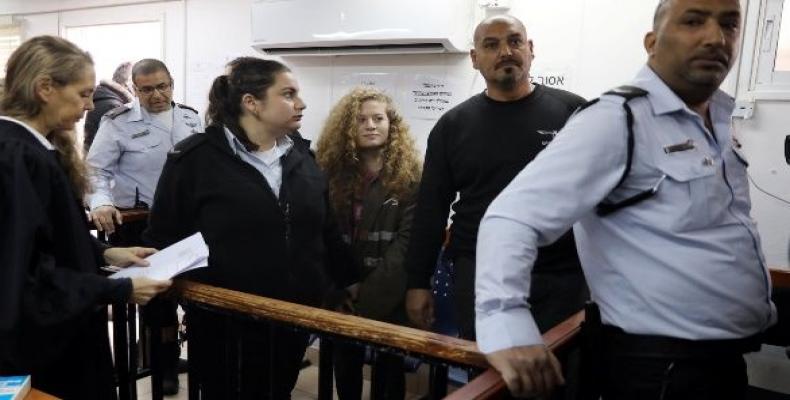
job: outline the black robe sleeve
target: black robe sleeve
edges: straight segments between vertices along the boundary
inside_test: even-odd
[[[11,362],[14,358],[30,356],[19,352],[30,337],[53,338],[52,346],[68,343],[59,341],[78,331],[81,323],[100,305],[115,301],[128,301],[132,288],[130,279],[111,280],[98,274],[97,258],[101,252],[92,242],[84,219],[65,174],[50,153],[34,147],[24,141],[0,140],[0,277],[2,281],[0,294],[0,361]]]

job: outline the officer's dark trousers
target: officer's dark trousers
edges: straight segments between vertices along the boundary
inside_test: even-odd
[[[365,355],[365,347],[353,343],[335,342],[333,361],[339,400],[358,400],[362,398],[362,392],[363,378],[362,371]],[[372,386],[376,388],[381,399],[403,400],[405,393],[405,377],[402,357],[394,354],[379,352],[374,360],[375,370]]]
[[[544,332],[566,319],[575,313],[583,309],[585,303],[589,298],[589,294],[583,274],[581,270],[565,271],[533,273],[529,300],[532,314],[540,331]],[[475,274],[475,260],[467,257],[455,257],[453,268],[453,292],[456,316],[461,337],[470,340],[475,340],[474,286]]]
[[[582,271],[578,270],[542,272],[533,272],[529,300],[532,314],[540,331],[545,332],[584,308],[585,303],[589,298],[589,292]],[[475,260],[463,257],[455,257],[453,269],[453,293],[460,336],[466,339],[475,340],[474,286],[475,274]],[[579,350],[572,350],[565,354],[558,354],[566,383],[565,387],[558,389],[550,399],[556,400],[561,399],[576,399],[579,380]]]
[[[747,387],[746,367],[742,354],[737,345],[723,345],[712,351],[708,351],[693,342],[661,337],[626,334],[617,328],[605,327],[603,335],[602,358],[601,362],[602,400],[745,400]]]

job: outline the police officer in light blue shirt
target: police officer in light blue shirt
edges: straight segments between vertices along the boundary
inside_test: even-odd
[[[134,64],[132,75],[137,100],[109,112],[104,116],[87,157],[87,162],[92,169],[92,182],[94,190],[89,199],[91,217],[98,230],[113,234],[116,223],[122,223],[118,208],[137,208],[151,205],[155,189],[167,155],[174,145],[190,135],[204,130],[195,109],[172,102],[173,81],[162,61],[147,59]]]
[[[500,371],[510,390],[520,396],[545,394],[563,381],[557,360],[544,346],[529,309],[530,272],[538,247],[548,245],[573,224],[580,256],[592,296],[600,311],[598,377],[604,399],[744,399],[747,385],[743,353],[759,348],[759,334],[776,322],[776,310],[770,299],[770,279],[755,225],[751,217],[746,162],[733,135],[730,117],[734,104],[732,98],[717,89],[736,59],[742,14],[737,0],[662,0],[657,8],[653,30],[644,37],[649,61],[629,86],[607,95],[572,118],[547,149],[525,168],[489,207],[481,224],[477,250],[476,311],[478,344],[494,368]],[[631,110],[634,122],[627,122],[626,106]],[[589,312],[588,318],[594,325],[595,315]]]
[[[95,192],[89,196],[90,217],[98,229],[107,233],[111,242],[117,245],[141,245],[140,235],[147,225],[147,221],[138,221],[120,226],[123,222],[118,209],[139,208],[146,209],[151,206],[157,184],[169,151],[180,141],[203,130],[197,111],[192,108],[172,102],[173,80],[165,64],[156,59],[144,59],[132,66],[132,80],[137,99],[107,113],[103,118],[87,157],[87,162],[91,168],[91,181]],[[178,390],[177,366],[180,352],[177,342],[177,332],[178,322],[175,303],[171,301],[162,301],[150,304],[145,311],[145,323],[162,327],[163,379],[163,393],[169,395],[176,394]]]

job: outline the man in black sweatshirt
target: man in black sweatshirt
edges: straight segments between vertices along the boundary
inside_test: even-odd
[[[475,250],[479,223],[489,204],[509,183],[550,141],[584,99],[572,93],[530,83],[529,71],[533,55],[533,43],[528,38],[523,23],[514,17],[503,15],[487,18],[478,25],[474,34],[474,49],[469,52],[474,66],[486,80],[486,89],[450,110],[439,119],[429,136],[421,185],[406,259],[409,277],[406,305],[410,320],[418,327],[429,330],[434,318],[430,282],[445,235],[445,230],[451,203],[453,210],[450,238],[445,254],[453,264],[453,298],[461,337],[475,340],[474,286],[475,270]],[[587,290],[570,230],[553,245],[541,248],[533,275],[530,302],[538,326],[543,332],[582,308],[587,296]]]

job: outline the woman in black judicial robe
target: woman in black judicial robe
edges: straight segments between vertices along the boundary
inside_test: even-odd
[[[91,57],[65,39],[42,35],[25,42],[11,55],[6,68],[5,88],[0,108],[0,257],[0,375],[32,375],[32,386],[56,396],[67,399],[112,399],[117,397],[113,385],[111,357],[107,332],[106,303],[132,301],[143,304],[168,287],[170,283],[141,278],[111,280],[99,275],[99,267],[106,262],[121,266],[145,262],[142,258],[152,253],[154,249],[136,248],[105,248],[90,236],[85,214],[79,200],[87,187],[85,170],[75,146],[74,125],[92,105],[91,95],[96,82]]]
[[[196,134],[178,144],[168,158],[159,181],[144,239],[156,247],[166,246],[200,230],[209,248],[209,267],[191,272],[191,278],[217,286],[313,306],[325,305],[325,294],[333,287],[344,288],[358,280],[349,249],[343,242],[330,211],[325,178],[310,152],[309,142],[296,134],[305,106],[299,96],[299,86],[288,68],[275,61],[244,57],[231,62],[230,74],[216,78],[209,95],[208,126],[205,133]],[[198,383],[202,399],[288,399],[297,379],[300,364],[307,345],[307,335],[284,328],[271,328],[263,321],[236,321],[229,325],[225,316],[188,306],[186,313],[190,363],[197,373],[189,377]],[[228,351],[239,353],[239,360],[227,359]]]

